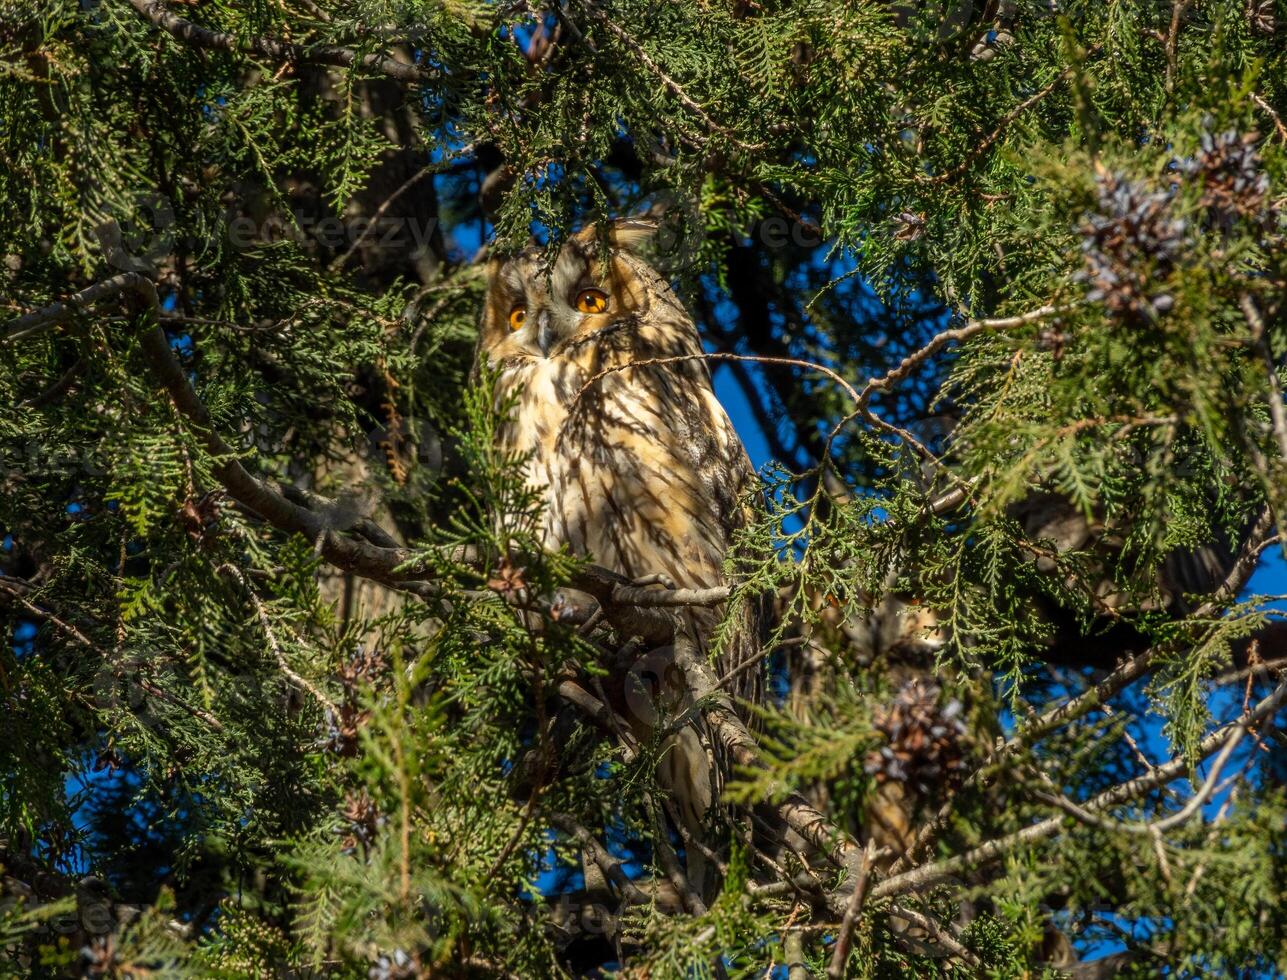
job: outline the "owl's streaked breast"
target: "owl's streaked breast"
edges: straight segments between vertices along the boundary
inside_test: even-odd
[[[544,542],[549,548],[563,546],[633,578],[661,571],[681,586],[699,587],[722,583],[722,562],[732,528],[742,524],[740,495],[748,489],[749,465],[699,359],[650,365],[639,362],[699,354],[695,333],[640,324],[629,330],[609,330],[554,357],[525,359],[502,370],[498,391],[522,390],[518,405],[502,436],[506,449],[530,454],[528,482],[545,494]],[[636,365],[604,375],[586,386],[600,371],[629,364]]]

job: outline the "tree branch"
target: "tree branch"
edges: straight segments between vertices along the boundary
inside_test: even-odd
[[[1270,391],[1269,407],[1273,430],[1282,460],[1287,464],[1287,409],[1284,405],[1284,394],[1263,318],[1251,295],[1245,292],[1240,295],[1239,304],[1246,320],[1252,330],[1254,346],[1264,362]]]
[[[721,742],[736,764],[749,768],[762,769],[766,766],[759,756],[755,742],[745,724],[732,709],[730,696],[720,688],[692,635],[690,624],[680,622],[674,632],[675,663],[684,674],[690,693],[703,707],[703,714],[712,731]],[[777,816],[837,868],[848,870],[856,883],[859,877],[862,852],[858,845],[801,796],[793,793],[786,800],[772,807]]]
[[[960,163],[951,169],[926,180],[930,184],[941,184],[950,182],[965,173],[971,163],[985,152],[1002,137],[1011,124],[1029,109],[1046,98],[1063,82],[1076,72],[1081,64],[1073,64],[1066,67],[1047,85],[1026,99],[1005,115],[999,122],[995,129],[968,151]],[[1097,44],[1088,49],[1085,57],[1089,58],[1098,53],[1102,46]]]
[[[624,900],[632,904],[647,904],[649,900],[647,895],[626,876],[619,862],[612,857],[589,830],[575,820],[572,816],[562,813],[551,813],[546,815],[553,826],[574,839],[582,849],[613,883],[619,890]]]
[[[1122,663],[1091,688],[1039,715],[998,746],[992,759],[963,782],[963,789],[977,785],[1006,758],[1045,735],[1087,714],[1154,669],[1169,648],[1158,645]],[[1266,506],[1247,533],[1247,537],[1225,580],[1208,601],[1193,611],[1191,618],[1208,617],[1225,602],[1235,597],[1254,571],[1263,547],[1261,540],[1273,523],[1272,511]],[[916,854],[944,827],[955,803],[950,799],[918,832],[908,851],[893,864],[891,871],[897,871],[916,858]]]
[[[981,974],[983,970],[983,963],[974,953],[965,947],[950,929],[938,921],[936,917],[897,903],[891,903],[890,914],[903,918],[926,932],[949,954]]]
[[[833,428],[827,440],[828,447],[845,427],[856,418],[861,418],[871,426],[895,436],[911,447],[924,459],[937,466],[939,460],[916,436],[906,429],[886,421],[871,410],[870,401],[879,392],[887,393],[909,376],[914,369],[924,363],[951,343],[961,343],[980,333],[1013,329],[1073,310],[1073,305],[1060,306],[1048,304],[1037,309],[1012,317],[976,320],[969,321],[962,326],[940,332],[919,349],[903,358],[897,366],[882,376],[870,379],[855,397],[856,411],[842,418]],[[962,502],[967,494],[959,485],[960,479],[955,477],[961,497],[949,497],[949,501]]]
[[[124,293],[133,293],[148,307],[157,309],[158,301],[155,286],[150,279],[135,273],[124,273],[90,286],[68,298],[6,322],[0,344],[35,337],[54,327],[71,323],[78,314],[101,300],[114,297]]]
[[[211,472],[237,503],[281,531],[301,535],[317,543],[324,558],[338,568],[427,599],[437,598],[439,591],[418,566],[416,550],[401,547],[374,522],[361,518],[336,522],[330,516],[343,510],[332,500],[292,486],[278,490],[247,471],[237,458],[238,454],[218,433],[211,417],[172,350],[164,330],[157,323],[159,299],[154,282],[141,275],[126,272],[4,324],[1,344],[26,339],[73,321],[82,311],[100,301],[130,295],[153,321],[139,339],[150,374],[165,391],[212,458]],[[622,632],[660,643],[669,643],[675,631],[673,618],[651,607],[714,605],[728,599],[728,588],[702,590],[638,588],[630,579],[599,566],[586,565],[575,575],[572,586],[592,596],[604,609],[606,618]],[[455,549],[449,556],[453,561],[470,562],[474,557],[468,549]],[[337,532],[353,529],[364,537],[354,539]]]
[[[841,980],[845,974],[853,933],[866,898],[875,851],[874,841],[869,841],[863,852],[857,880],[846,907],[831,960],[827,968],[827,980]]]
[[[898,874],[879,882],[872,891],[872,898],[877,900],[914,891],[951,877],[968,872],[1003,857],[1017,848],[1056,835],[1064,825],[1064,816],[1060,815],[1042,820],[1023,829],[980,845],[962,854]],[[1190,768],[1187,758],[1178,757],[1148,773],[1104,791],[1082,806],[1091,814],[1133,799],[1188,773]],[[1201,760],[1220,750],[1235,733],[1244,732],[1273,714],[1287,699],[1287,681],[1283,681],[1274,691],[1232,723],[1209,734],[1200,744],[1195,758]]]

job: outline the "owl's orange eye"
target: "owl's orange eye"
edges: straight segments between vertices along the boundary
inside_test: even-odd
[[[580,313],[595,314],[604,312],[608,306],[608,296],[600,290],[591,288],[583,290],[577,295],[575,306]]]
[[[516,331],[522,328],[526,319],[526,309],[521,305],[517,305],[511,309],[508,320],[512,331]]]

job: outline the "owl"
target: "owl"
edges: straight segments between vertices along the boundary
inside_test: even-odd
[[[566,548],[636,581],[655,576],[683,589],[728,585],[725,560],[736,532],[754,518],[757,481],[744,447],[714,392],[696,327],[664,279],[633,251],[654,229],[645,222],[625,220],[608,228],[606,254],[594,226],[569,238],[547,270],[539,248],[491,261],[477,360],[494,371],[497,405],[517,399],[498,436],[499,449],[528,456],[526,481],[544,499],[543,542],[548,549]],[[664,747],[658,779],[681,804],[681,820],[697,829],[718,797],[722,773],[708,735],[697,720]],[[717,677],[738,670],[726,687],[735,697],[754,701],[760,694],[760,670],[747,662],[760,657],[766,614],[763,602],[738,605],[737,618],[713,665]],[[708,607],[691,610],[697,638],[709,654],[724,608]],[[645,737],[655,720],[648,710],[633,710],[626,717]],[[652,651],[649,673],[676,674],[664,651]]]

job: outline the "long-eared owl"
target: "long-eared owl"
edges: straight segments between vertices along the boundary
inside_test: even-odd
[[[533,248],[491,263],[477,359],[495,370],[497,403],[517,392],[517,404],[498,436],[504,450],[530,455],[526,478],[544,496],[543,543],[552,550],[564,546],[634,580],[659,575],[682,589],[727,585],[725,562],[735,532],[753,518],[756,477],[744,447],[716,397],[695,324],[663,278],[631,250],[651,233],[651,225],[626,219],[608,229],[606,254],[593,226],[567,239],[551,266],[542,266],[542,250]],[[708,765],[710,743],[699,723],[682,731],[659,765],[659,780],[677,795],[685,824],[697,825],[718,795],[721,767]],[[746,661],[761,657],[762,604],[744,603],[713,666],[719,677],[743,667],[728,683],[729,693],[746,700],[759,697],[759,669]],[[709,653],[723,607],[704,607],[691,610],[699,641]]]

